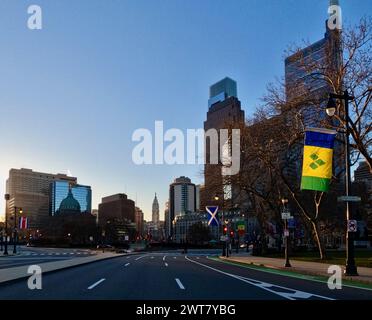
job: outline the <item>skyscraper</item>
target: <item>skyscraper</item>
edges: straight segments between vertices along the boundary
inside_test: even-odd
[[[155,227],[158,227],[159,225],[159,204],[156,193],[155,194],[155,195],[152,206],[152,221]]]
[[[328,29],[328,19],[325,23],[326,31],[322,39],[296,52],[285,59],[285,80],[286,96],[287,102],[292,103],[299,99],[301,104],[301,99],[307,95],[314,99],[326,102],[328,99],[328,95],[331,90],[330,86],[325,80],[323,74],[326,73],[332,77],[336,77],[338,71],[342,63],[342,52],[340,36],[340,30],[336,29],[332,30]],[[305,124],[309,126],[315,126],[325,117],[325,113],[319,114],[318,110],[312,106],[310,107],[302,105],[301,106],[304,117]],[[330,0],[329,5],[338,5],[338,1]],[[332,79],[336,85],[336,79]]]
[[[295,112],[301,114],[305,127],[318,127],[323,126],[323,122],[327,116],[325,111],[325,107],[329,97],[329,93],[335,91],[325,79],[325,74],[332,80],[334,84],[340,83],[339,72],[342,62],[341,31],[336,28],[331,30],[328,26],[328,20],[326,20],[324,37],[318,41],[296,52],[285,59],[285,80],[286,100],[289,110],[289,116]],[[296,180],[301,170],[301,161],[293,161],[292,166],[286,170],[293,180]],[[334,166],[334,174],[342,180],[342,176],[344,173],[344,161],[335,161]],[[342,143],[336,141],[334,151],[334,159],[343,159],[344,147]],[[300,145],[293,146],[293,154],[299,154]],[[338,1],[330,0],[328,5],[339,5]],[[337,186],[334,183],[333,188],[340,188],[341,184]],[[332,121],[330,118],[326,121]]]
[[[198,189],[194,183],[192,183],[190,178],[183,176],[175,179],[173,183],[170,185],[169,194],[169,212],[165,223],[166,227],[166,236],[171,237],[173,233],[172,228],[176,217],[180,215],[185,215],[189,213],[195,213],[197,209],[197,199],[200,197],[197,195]]]
[[[214,129],[218,130],[227,128],[231,125],[245,122],[245,113],[241,108],[241,104],[237,97],[237,86],[235,81],[227,77],[222,80],[214,84],[210,88],[210,97],[208,101],[208,107],[207,118],[204,124],[204,129],[206,132],[210,129]],[[204,170],[205,186],[203,194],[204,198],[203,200],[209,203],[217,192],[220,195],[225,194],[223,187],[223,183],[221,171],[221,163],[219,145],[218,150],[214,150],[214,152],[218,152],[219,164],[210,164],[210,157],[211,152],[210,148],[211,144],[209,139],[207,136],[205,144],[205,148],[206,162]],[[231,192],[235,192],[233,186]]]

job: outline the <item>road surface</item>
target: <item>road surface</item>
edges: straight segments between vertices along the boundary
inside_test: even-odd
[[[148,253],[124,256],[45,274],[42,278],[42,290],[28,290],[26,279],[13,282],[0,284],[0,299],[70,299],[157,300],[161,299],[180,300],[206,299],[211,300],[235,300],[239,299],[260,300],[308,300],[355,299],[372,300],[372,290],[348,287],[344,286],[341,290],[330,290],[326,283],[307,280],[280,275],[244,267],[227,264],[209,257],[204,253],[192,253],[184,254],[168,252],[169,253]]]

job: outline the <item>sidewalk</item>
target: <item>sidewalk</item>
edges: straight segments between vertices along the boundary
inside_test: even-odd
[[[126,254],[120,254],[108,252],[104,253],[100,252],[93,256],[84,257],[80,258],[64,260],[42,263],[39,264],[35,263],[33,264],[41,267],[43,273],[72,267],[111,258],[122,256]],[[19,279],[31,276],[27,272],[29,265],[24,265],[24,266],[2,269],[0,271],[0,283]]]
[[[301,274],[322,276],[329,277],[328,268],[331,264],[323,263],[302,261],[296,260],[290,260],[291,267],[284,267],[285,259],[253,256],[250,256],[246,254],[234,255],[229,257],[220,257],[220,259],[232,262],[236,262],[245,264],[258,266],[281,270],[296,272]],[[358,267],[358,272],[359,276],[353,277],[343,275],[343,279],[348,280],[357,281],[369,284],[372,284],[372,268]],[[345,267],[341,266],[344,272]]]

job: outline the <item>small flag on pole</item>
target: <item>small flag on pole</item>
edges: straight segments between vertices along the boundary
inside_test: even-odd
[[[312,190],[326,192],[329,190],[329,183],[332,176],[332,165],[334,142],[336,131],[332,130],[315,128],[307,128],[305,134],[305,139],[303,157],[303,161],[301,185],[301,190]]]
[[[218,206],[206,206],[206,210],[208,214],[208,225],[217,226],[219,225],[218,218],[217,219]]]
[[[19,229],[27,229],[28,227],[28,218],[26,217],[20,217],[19,220]]]

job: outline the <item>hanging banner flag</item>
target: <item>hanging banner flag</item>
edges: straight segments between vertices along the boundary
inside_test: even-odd
[[[245,222],[243,221],[238,221],[237,226],[238,233],[240,236],[244,235],[245,231]]]
[[[305,132],[305,138],[303,158],[303,163],[301,185],[301,190],[312,190],[326,192],[329,190],[329,183],[332,176],[332,164],[334,141],[336,131],[332,130],[317,128],[307,128]]]
[[[206,210],[208,214],[208,225],[217,226],[219,225],[219,223],[217,215],[218,210],[218,206],[206,206]]]
[[[20,217],[19,220],[19,229],[27,229],[28,227],[28,218],[26,217]]]

